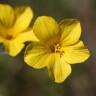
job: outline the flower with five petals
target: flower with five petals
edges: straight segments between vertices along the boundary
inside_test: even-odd
[[[1,42],[4,46],[7,53],[11,56],[15,56],[22,50],[24,46],[24,42],[28,41],[37,40],[34,34],[33,35],[33,31],[28,28],[28,27],[30,24],[33,17],[33,13],[30,7],[21,7],[13,8],[9,5],[5,4],[0,4],[0,44]]]
[[[71,71],[71,64],[76,64],[84,62],[90,55],[90,54],[87,48],[84,44],[83,41],[79,40],[80,38],[81,33],[81,29],[80,22],[76,19],[66,19],[59,23],[59,24],[51,17],[46,16],[42,16],[37,18],[33,26],[33,31],[34,33],[40,41],[36,42],[35,41],[28,45],[26,49],[24,59],[26,63],[30,66],[34,68],[40,69],[41,68],[47,67],[48,69],[49,75],[55,82],[60,83],[62,82],[70,75]]]

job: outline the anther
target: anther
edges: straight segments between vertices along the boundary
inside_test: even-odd
[[[55,48],[55,53],[59,53],[60,55],[61,58],[64,53],[64,50],[61,48],[59,44],[57,44],[53,47]]]

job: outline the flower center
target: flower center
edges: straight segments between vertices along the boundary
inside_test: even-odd
[[[59,45],[61,44],[55,44],[52,46],[50,46],[51,52],[57,53],[61,54],[60,55],[61,58],[64,53],[64,49]]]
[[[48,49],[51,51],[49,52],[55,53],[59,53],[60,54],[60,58],[64,53],[64,49],[65,48],[61,47],[59,39],[59,37],[56,37],[52,38],[45,42],[47,43],[45,44]]]
[[[54,51],[55,53],[59,53],[60,55],[61,58],[64,53],[64,52],[63,48],[59,45],[61,44],[58,44],[54,45]]]
[[[6,39],[11,40],[13,37],[11,35],[7,35],[6,38]]]
[[[0,32],[0,36],[8,40],[12,39],[13,37],[13,35],[8,33],[7,31],[3,32],[4,31]]]

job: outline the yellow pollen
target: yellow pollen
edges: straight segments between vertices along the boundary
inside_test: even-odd
[[[57,44],[55,46],[54,45],[55,53],[59,53],[61,58],[62,54],[63,56],[64,51],[64,49],[63,51],[59,44]]]

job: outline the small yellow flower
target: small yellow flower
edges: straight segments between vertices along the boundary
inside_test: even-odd
[[[80,39],[81,32],[81,28],[80,23],[78,20],[74,19],[66,19],[58,24],[57,23],[52,17],[44,16],[40,16],[42,17],[38,17],[33,26],[33,31],[40,41],[29,44],[25,52],[25,56],[24,59],[25,61],[28,65],[38,69],[41,68],[47,67],[49,72],[49,76],[56,82],[58,83],[62,82],[69,76],[71,72],[71,68],[70,64],[75,64],[83,62],[88,58],[90,54],[87,48]]]
[[[9,55],[14,56],[15,56],[22,50],[24,46],[24,42],[27,41],[35,40],[37,38],[34,35],[32,30],[28,29],[28,27],[30,24],[33,17],[33,13],[30,7],[23,7],[17,8],[13,8],[9,5],[5,4],[0,4],[0,44],[1,42],[4,46]]]

